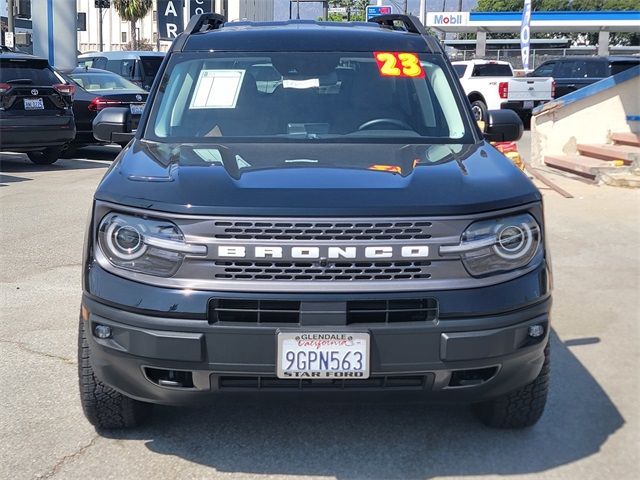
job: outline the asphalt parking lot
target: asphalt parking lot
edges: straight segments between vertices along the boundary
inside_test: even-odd
[[[590,185],[552,173],[547,176],[574,196],[567,199],[547,187],[543,187],[555,284],[552,349],[552,389],[546,413],[536,427],[522,431],[496,431],[481,426],[465,406],[428,405],[387,400],[354,403],[288,399],[278,403],[251,396],[239,401],[219,400],[206,407],[183,409],[158,407],[149,426],[131,432],[96,432],[82,415],[77,389],[76,339],[80,293],[80,264],[85,221],[95,187],[118,150],[109,147],[79,150],[78,159],[66,159],[46,168],[33,165],[22,155],[0,154],[0,359],[0,477],[8,479],[48,478],[73,479],[255,478],[422,479],[441,478],[630,479],[638,476],[640,365],[640,191]]]

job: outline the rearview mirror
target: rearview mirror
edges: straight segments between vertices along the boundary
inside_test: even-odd
[[[126,144],[133,138],[131,116],[129,108],[115,107],[109,107],[100,111],[93,121],[93,134],[96,139],[102,142],[115,143],[122,145]]]
[[[491,110],[487,112],[487,120],[484,132],[485,139],[492,142],[518,141],[522,136],[523,132],[523,124],[519,116],[513,110]]]

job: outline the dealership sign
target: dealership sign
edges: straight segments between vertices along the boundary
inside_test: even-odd
[[[158,8],[157,13],[159,36],[160,40],[174,40],[184,29],[184,0],[158,0],[157,3]]]
[[[213,6],[213,0],[189,0],[189,16],[187,20],[191,18],[192,16],[212,12],[214,11]]]

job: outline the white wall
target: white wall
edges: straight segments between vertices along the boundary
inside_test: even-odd
[[[546,111],[534,116],[531,123],[532,163],[541,164],[546,155],[573,155],[577,154],[576,144],[580,143],[593,144],[604,144],[608,142],[610,133],[626,133],[634,131],[638,133],[638,126],[626,121],[627,115],[640,115],[640,77],[636,77],[565,106],[561,106],[552,110]]]

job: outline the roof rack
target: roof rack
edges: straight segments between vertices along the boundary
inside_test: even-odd
[[[412,15],[394,14],[390,14],[386,15],[375,16],[367,21],[377,23],[383,27],[395,30],[400,30],[395,24],[395,22],[402,22],[406,31],[422,35],[426,35],[427,33],[418,18]]]
[[[184,31],[188,35],[195,33],[220,29],[226,21],[226,19],[223,15],[215,13],[204,13],[199,15],[194,15],[189,21]]]
[[[174,41],[170,50],[177,51],[182,51],[186,43],[187,39],[191,34],[221,29],[226,22],[226,18],[222,15],[215,13],[204,13],[202,14],[192,16],[184,30]]]
[[[444,54],[444,50],[442,45],[436,38],[429,34],[427,32],[418,18],[412,15],[394,14],[375,16],[367,21],[370,22],[377,23],[383,28],[387,28],[393,30],[407,31],[407,32],[421,35],[433,53],[434,52],[440,52]],[[400,22],[403,24],[403,28],[396,25],[396,22]]]

